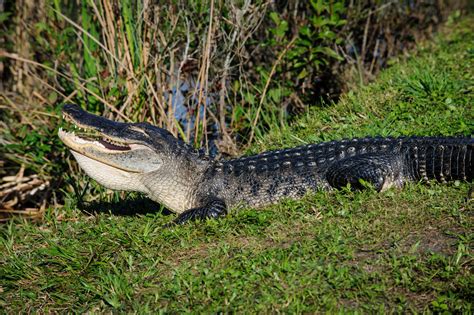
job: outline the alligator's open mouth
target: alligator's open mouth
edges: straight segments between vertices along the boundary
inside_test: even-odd
[[[64,143],[74,150],[76,148],[86,145],[90,145],[107,150],[112,151],[128,151],[132,149],[133,144],[129,144],[111,139],[100,133],[93,130],[87,129],[82,129],[78,128],[71,131],[67,131],[60,128],[59,131],[59,136]]]
[[[148,162],[152,149],[146,144],[146,139],[143,135],[147,136],[145,132],[132,124],[115,122],[102,117],[91,114],[74,105],[65,105],[63,109],[63,117],[67,124],[66,130],[59,128],[58,135],[65,145],[69,147],[83,169],[89,169],[93,172],[97,172],[98,168],[112,172],[111,168],[127,172],[140,173],[156,168],[156,164]],[[139,139],[143,136],[143,140]]]
[[[100,132],[93,127],[82,124],[64,111],[63,118],[69,124],[68,128],[70,132],[60,128],[58,134],[61,139],[66,145],[72,149],[80,152],[79,148],[86,146],[94,146],[98,149],[102,149],[105,151],[120,151],[120,152],[132,150],[133,144],[122,141],[116,138],[113,138]]]

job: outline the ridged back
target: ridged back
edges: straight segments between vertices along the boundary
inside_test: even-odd
[[[297,167],[316,167],[321,170],[331,166],[334,162],[348,157],[370,153],[399,153],[404,138],[384,138],[380,137],[372,138],[368,137],[348,140],[333,141],[307,145],[286,149],[270,151],[255,155],[243,157],[226,161],[221,165],[226,173],[235,173],[239,174],[247,172],[250,170],[262,171],[271,170],[275,171],[280,168]]]

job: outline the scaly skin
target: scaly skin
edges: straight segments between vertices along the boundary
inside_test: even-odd
[[[474,174],[474,139],[469,137],[417,137],[395,138],[368,138],[336,141],[307,145],[289,149],[265,152],[257,155],[228,160],[213,160],[174,137],[165,130],[144,123],[132,124],[114,122],[88,113],[73,105],[66,105],[63,111],[67,119],[84,128],[94,130],[108,141],[93,141],[61,130],[59,136],[70,148],[81,166],[87,174],[108,188],[138,191],[148,194],[150,198],[165,205],[171,210],[180,214],[175,223],[182,223],[192,220],[218,217],[227,214],[227,209],[241,205],[259,207],[275,203],[284,198],[301,198],[307,191],[335,189],[349,185],[357,190],[364,187],[363,182],[370,183],[379,191],[394,187],[401,187],[405,182],[435,179],[442,182],[458,179],[472,181]],[[107,144],[112,140],[116,145]]]
[[[443,138],[411,137],[409,138],[369,138],[337,141],[307,145],[289,149],[266,152],[253,156],[218,162],[208,169],[205,178],[209,179],[208,184],[199,186],[197,194],[204,194],[202,187],[215,187],[213,190],[218,192],[217,197],[225,200],[230,207],[242,202],[252,206],[262,206],[277,202],[283,198],[299,198],[309,190],[340,188],[350,183],[354,188],[362,188],[359,179],[372,183],[378,191],[394,186],[400,187],[407,181],[435,179],[439,181],[459,180],[473,180],[474,139],[466,138]]]

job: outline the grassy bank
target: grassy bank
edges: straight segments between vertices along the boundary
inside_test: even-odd
[[[307,196],[301,202],[289,201],[260,210],[248,209],[232,213],[225,219],[167,229],[161,227],[173,217],[146,203],[132,200],[120,207],[120,200],[110,213],[101,205],[93,216],[79,210],[75,196],[70,196],[64,209],[50,209],[42,223],[13,221],[0,227],[0,307],[7,312],[113,311],[144,312],[157,310],[206,312],[255,310],[260,311],[308,312],[320,310],[399,311],[456,311],[471,312],[474,288],[472,247],[473,243],[473,202],[467,200],[469,185],[465,183],[434,184],[410,184],[402,190],[390,190],[383,193],[342,191],[332,193],[320,192]],[[292,126],[272,131],[253,151],[346,137],[373,135],[433,135],[474,134],[474,34],[472,17],[449,26],[433,43],[427,44],[407,60],[392,60],[393,65],[375,83],[347,93],[338,104],[312,110]],[[132,207],[139,208],[140,214],[133,214]]]

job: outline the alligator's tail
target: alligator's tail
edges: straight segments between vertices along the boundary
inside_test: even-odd
[[[407,171],[414,180],[424,180],[435,179],[441,182],[456,180],[463,180],[472,181],[474,178],[474,138],[458,137],[417,137],[415,138],[409,138],[404,144],[407,161]]]

